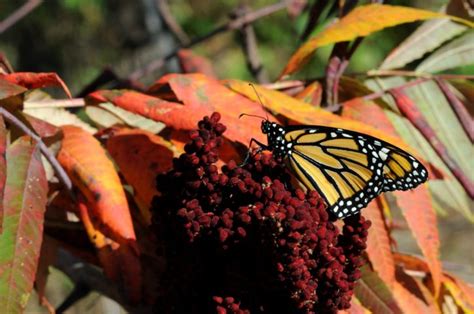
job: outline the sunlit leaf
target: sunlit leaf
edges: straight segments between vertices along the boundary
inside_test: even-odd
[[[298,93],[293,97],[306,103],[308,103],[314,105],[314,106],[319,107],[321,104],[323,90],[322,86],[317,80],[304,88],[301,92]]]
[[[414,151],[399,138],[387,134],[369,125],[359,122],[355,120],[338,116],[320,108],[315,107],[309,104],[296,99],[278,91],[270,90],[258,85],[254,85],[263,103],[263,106],[278,114],[280,114],[300,124],[311,125],[321,125],[346,129],[368,134],[377,137],[405,150],[411,152]],[[253,89],[246,82],[237,80],[226,80],[225,84],[234,90],[254,100],[258,99]]]
[[[392,289],[395,296],[400,307],[403,311],[403,313],[430,313],[435,314],[440,312],[435,310],[438,308],[434,306],[429,307],[424,301],[418,298],[412,293],[408,289],[398,282],[394,282]]]
[[[0,74],[0,79],[6,80],[10,82],[24,87],[28,89],[32,89],[48,87],[58,87],[62,88],[68,97],[73,98],[68,88],[62,79],[55,73],[45,73],[23,72],[15,72],[17,73],[5,74]]]
[[[176,117],[173,119],[184,120],[189,120],[189,124],[192,125],[191,129],[195,129],[195,123],[201,119],[203,115],[209,115],[215,111],[221,113],[222,117],[221,121],[227,128],[224,136],[231,140],[240,142],[246,146],[252,138],[264,142],[265,138],[260,129],[260,123],[258,120],[250,121],[247,119],[239,119],[239,115],[243,113],[265,117],[266,113],[260,104],[249,99],[225,87],[218,81],[200,74],[188,74],[184,75],[170,74],[163,77],[159,80],[150,88],[150,92],[156,93],[161,90],[170,88],[176,96],[186,106],[181,106],[182,110],[176,112]],[[177,125],[178,121],[169,121],[173,123],[165,124],[172,126]]]
[[[472,64],[474,64],[474,30],[470,30],[460,37],[436,51],[417,66],[416,71],[423,72],[428,72],[432,73]]]
[[[62,126],[64,137],[61,150],[58,155],[58,160],[66,171],[75,185],[80,189],[91,205],[91,218],[100,224],[100,230],[107,236],[120,243],[125,243],[134,242],[135,235],[128,205],[123,188],[118,175],[112,163],[108,158],[105,151],[97,140],[90,134],[78,127],[72,126]]]
[[[26,92],[28,90],[27,89],[18,85],[9,82],[0,78],[0,100],[3,100],[12,97],[20,95]]]
[[[287,75],[295,72],[308,62],[313,55],[317,48],[327,45],[339,42],[348,41],[365,36],[388,27],[399,25],[404,23],[437,18],[448,17],[443,14],[405,7],[376,4],[371,4],[358,7],[353,10],[337,22],[328,27],[328,28],[305,43],[293,54],[280,76]],[[470,25],[473,23],[454,17],[450,18],[456,21],[461,21],[466,24]]]
[[[427,187],[421,184],[416,190],[404,191],[395,191],[396,200],[405,218],[412,233],[428,264],[434,284],[435,296],[439,292],[440,282],[441,284],[442,267],[439,258],[439,250],[440,244],[436,214],[433,208]]]
[[[87,106],[85,110],[90,119],[102,128],[106,128],[118,124],[126,125],[139,128],[154,133],[158,133],[166,127],[162,122],[157,122],[137,114],[125,110],[110,103],[102,103],[97,106]]]
[[[157,194],[156,183],[156,175],[170,169],[172,165],[173,151],[170,143],[159,136],[143,130],[121,129],[112,134],[108,140],[106,146],[108,151],[120,170],[126,181],[133,187],[135,196],[138,199],[142,209],[142,214],[147,222],[151,223],[151,217],[149,211],[152,198]]]
[[[367,266],[363,266],[361,269],[362,275],[361,279],[359,279],[355,288],[355,295],[364,307],[375,313],[402,313],[391,291],[380,277]]]
[[[448,19],[437,19],[424,22],[421,26],[400,44],[387,56],[381,65],[379,69],[389,69],[400,68],[411,62],[420,58],[427,53],[432,51],[444,43],[465,31],[467,27],[454,22]]]
[[[3,232],[0,236],[0,306],[3,313],[22,313],[29,298],[35,277],[43,232],[43,220],[46,203],[47,189],[47,182],[41,159],[39,148],[30,138],[25,136],[20,138],[9,147],[6,152],[7,170],[7,175],[3,202],[4,210]]]
[[[449,292],[458,306],[466,313],[474,313],[474,287],[466,283],[460,279],[452,275],[444,274],[443,277],[443,285]]]

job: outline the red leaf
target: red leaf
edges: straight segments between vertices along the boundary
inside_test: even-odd
[[[28,89],[32,89],[48,87],[61,87],[69,98],[73,98],[72,97],[71,93],[66,85],[62,79],[55,73],[44,73],[22,72],[15,72],[17,73],[5,74],[0,74],[0,78],[10,82],[24,87]]]
[[[77,186],[86,198],[91,206],[91,218],[95,220],[100,227],[101,232],[119,243],[133,245],[136,238],[128,205],[123,188],[117,173],[112,163],[108,158],[105,151],[97,140],[90,134],[78,127],[74,126],[62,126],[64,137],[61,149],[58,155],[58,160],[71,178],[72,182]]]
[[[13,84],[5,80],[0,78],[0,100],[8,99],[9,98],[15,96],[20,95],[26,92],[28,90],[24,88],[15,84]]]
[[[426,262],[420,258],[410,255],[399,253],[394,253],[393,255],[396,264],[401,266],[405,269],[410,270],[420,271],[426,273],[430,271],[428,266]]]
[[[14,313],[23,312],[34,282],[41,245],[43,230],[43,222],[47,193],[47,184],[46,175],[41,160],[41,156],[38,146],[28,137],[24,136],[15,141],[8,149],[6,154],[7,166],[7,176],[3,201],[4,211],[3,233],[0,237],[0,307],[4,313]]]
[[[452,172],[462,185],[471,198],[474,198],[474,184],[461,169],[456,162],[451,156],[446,148],[438,138],[435,132],[423,116],[411,99],[404,94],[401,90],[392,90],[391,93],[394,98],[398,108],[422,134],[441,158],[446,165]]]
[[[208,59],[203,57],[196,54],[190,49],[180,49],[177,55],[183,72],[186,73],[201,73],[209,77],[213,78],[217,78],[213,68],[212,63]]]
[[[2,116],[0,116],[0,199],[3,200],[6,177],[6,159],[5,159],[7,140],[7,132],[4,121]],[[3,203],[0,201],[0,236],[3,231],[3,220],[4,212]]]
[[[382,280],[390,287],[395,281],[395,267],[390,244],[390,238],[387,230],[382,212],[383,208],[379,196],[376,200],[371,202],[363,211],[363,215],[372,222],[371,229],[368,234],[367,245],[367,253],[370,261],[374,269]]]
[[[215,111],[220,112],[222,116],[221,122],[227,126],[227,130],[224,135],[231,140],[240,142],[247,146],[252,137],[259,141],[265,142],[266,138],[260,129],[260,123],[250,123],[244,119],[239,119],[239,115],[243,113],[265,117],[267,114],[259,103],[254,102],[243,96],[230,90],[217,81],[200,74],[170,74],[163,77],[159,80],[150,88],[150,92],[157,92],[170,86],[177,98],[185,104],[177,114],[174,120],[186,120],[195,128],[195,123],[201,119],[204,114],[209,116]],[[173,121],[174,124],[168,124],[174,127],[177,121]]]
[[[435,211],[432,205],[431,199],[426,185],[422,185],[413,191],[395,191],[394,194],[398,203],[414,237],[423,254],[427,261],[434,284],[434,295],[438,294],[441,282],[442,270],[441,263],[439,259],[439,248],[440,244],[437,226],[437,220]]]
[[[171,144],[159,136],[143,130],[121,129],[111,134],[106,145],[108,151],[118,166],[125,179],[133,188],[135,195],[143,207],[142,213],[146,221],[150,222],[151,220],[149,209],[153,197],[157,194],[156,183],[156,175],[170,169],[172,165],[173,152],[171,149]]]

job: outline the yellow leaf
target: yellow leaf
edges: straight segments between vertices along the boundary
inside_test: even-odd
[[[294,73],[302,67],[313,55],[316,49],[323,46],[335,43],[354,40],[358,37],[363,37],[385,28],[411,22],[447,17],[455,21],[474,27],[474,23],[465,20],[460,18],[439,13],[406,7],[376,4],[371,4],[358,7],[337,22],[332,25],[318,35],[312,38],[300,47],[293,55],[282,72],[280,77]]]

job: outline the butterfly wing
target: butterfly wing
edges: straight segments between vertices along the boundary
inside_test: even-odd
[[[368,135],[346,130],[315,126],[316,127],[298,127],[288,128],[285,134],[285,139],[290,145],[291,149],[288,153],[288,162],[292,170],[308,188],[317,190],[327,202],[329,211],[341,219],[358,212],[383,191],[388,191],[412,188],[426,180],[427,172],[419,162],[412,156],[388,143],[376,139]]]

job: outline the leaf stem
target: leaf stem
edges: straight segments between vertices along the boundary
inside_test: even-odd
[[[75,200],[76,198],[73,189],[72,183],[69,177],[56,158],[46,145],[45,145],[40,136],[35,133],[29,128],[25,124],[4,108],[0,106],[0,114],[8,121],[16,126],[33,139],[38,143],[40,150],[47,160],[48,160],[55,171],[59,179],[66,188],[72,199]]]

